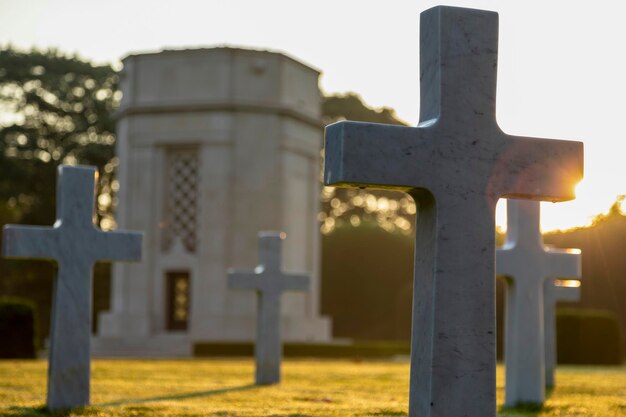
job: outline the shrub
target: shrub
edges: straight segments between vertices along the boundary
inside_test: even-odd
[[[557,359],[560,364],[593,364],[604,365],[621,364],[623,356],[622,351],[620,329],[615,315],[609,311],[584,309],[558,309],[557,314]]]
[[[332,233],[322,236],[322,261],[321,265],[322,285],[321,312],[333,318],[333,336],[340,338],[348,338],[358,340],[410,340],[411,333],[413,272],[413,238],[399,233],[389,233],[372,222],[363,222],[358,228],[348,224],[336,228]]]
[[[406,341],[355,341],[350,343],[340,344],[308,343],[294,343],[286,342],[283,346],[283,356],[287,357],[334,358],[390,358],[396,356],[410,356],[410,343]],[[228,342],[224,343],[208,342],[200,342],[193,345],[193,355],[197,357],[228,357],[237,356],[248,357],[254,355],[254,342]]]
[[[33,304],[27,300],[16,298],[1,298],[0,303],[0,358],[35,358],[36,354],[35,323],[35,309]]]

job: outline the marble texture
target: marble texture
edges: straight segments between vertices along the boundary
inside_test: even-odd
[[[310,276],[300,274],[286,274],[281,271],[282,258],[281,254],[283,241],[286,237],[286,233],[274,232],[260,232],[258,236],[259,246],[259,264],[253,271],[229,270],[228,277],[229,288],[243,290],[254,290],[257,294],[257,321],[255,350],[256,368],[256,385],[263,385],[276,384],[280,382],[280,368],[282,353],[281,330],[281,296],[284,291],[308,291],[310,286]]]
[[[325,135],[325,185],[400,190],[409,193],[419,205],[416,227],[409,417],[452,417],[469,416],[492,417],[496,415],[495,376],[495,206],[500,197],[558,201],[574,198],[573,187],[583,176],[583,145],[579,142],[551,140],[512,136],[502,132],[495,119],[498,36],[498,14],[487,11],[439,6],[421,13],[421,92],[420,122],[417,128],[345,121],[328,126]]]
[[[580,301],[581,291],[580,286],[571,286],[557,285],[557,280],[546,280],[544,283],[544,318],[545,374],[545,386],[551,388],[556,385],[555,376],[555,371],[557,363],[556,310],[557,303],[562,301],[571,302],[575,302]],[[578,277],[582,278],[579,270]]]
[[[92,271],[95,261],[141,261],[142,233],[124,231],[104,232],[96,228],[93,222],[94,212],[96,170],[92,167],[60,166],[58,170],[56,220],[53,227],[6,225],[3,231],[3,256],[10,258],[45,259],[57,262],[58,272],[54,284],[49,356],[47,408],[51,410],[67,409],[89,405],[90,392],[90,355],[92,284]]]
[[[579,278],[581,274],[581,258],[580,251],[576,249],[557,249],[544,246],[540,229],[540,202],[508,199],[507,204],[507,236],[505,245],[496,252],[496,274],[506,276],[507,282],[505,322],[505,352],[504,356],[506,368],[505,405],[510,406],[526,403],[542,404],[545,398],[545,360],[546,356],[544,334],[544,292],[545,282],[554,283],[554,279],[561,277],[569,279]]]

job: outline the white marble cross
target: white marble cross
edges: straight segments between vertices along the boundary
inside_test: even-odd
[[[545,363],[545,386],[550,388],[555,386],[555,370],[557,362],[556,312],[555,311],[557,303],[563,301],[575,302],[580,300],[580,282],[572,280],[546,280],[544,284],[544,319]],[[581,277],[580,272],[577,276]]]
[[[261,385],[275,384],[280,382],[280,366],[282,354],[282,347],[280,330],[281,300],[282,292],[287,290],[298,291],[308,291],[310,283],[309,275],[297,274],[286,274],[281,271],[281,256],[282,242],[286,237],[285,233],[273,232],[259,232],[259,265],[252,271],[229,270],[229,288],[238,289],[254,290],[258,293],[257,314],[257,329],[255,349],[256,367],[256,384]]]
[[[95,168],[83,167],[61,166],[58,170],[56,221],[53,227],[6,225],[3,231],[3,256],[13,258],[46,259],[56,261],[59,269],[54,284],[49,357],[47,407],[52,411],[89,405],[90,389],[90,353],[92,290],[92,268],[96,261],[116,261],[120,260],[139,261],[141,257],[142,234],[135,232],[103,232],[94,226],[94,196],[96,173]]]
[[[486,11],[438,6],[421,14],[421,100],[420,123],[417,128],[345,121],[328,126],[325,135],[325,185],[402,190],[408,193],[416,200],[419,208],[416,225],[413,319],[409,416],[414,417],[452,417],[469,416],[492,417],[496,414],[495,365],[495,206],[500,197],[510,197],[558,201],[574,198],[573,187],[583,174],[583,144],[578,142],[547,140],[506,135],[497,125],[495,116],[497,60],[498,14]]]
[[[546,281],[553,283],[557,277],[578,278],[581,274],[581,260],[580,251],[576,249],[557,249],[544,246],[540,230],[540,203],[535,201],[507,200],[507,236],[505,245],[497,250],[496,261],[496,274],[505,276],[507,280],[505,323],[505,353],[504,357],[506,366],[505,406],[513,406],[524,403],[543,403],[545,396],[545,360],[546,356],[544,334],[544,289]]]

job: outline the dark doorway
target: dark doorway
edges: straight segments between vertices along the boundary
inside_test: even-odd
[[[188,271],[172,271],[166,273],[167,297],[167,329],[176,331],[187,330],[188,325],[190,298],[190,276]]]

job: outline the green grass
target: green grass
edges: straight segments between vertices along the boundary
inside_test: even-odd
[[[408,363],[374,361],[370,362],[340,361],[286,360],[283,367],[283,382],[280,386],[256,387],[252,384],[254,367],[251,360],[207,359],[189,360],[94,360],[92,367],[92,406],[58,416],[176,416],[253,417],[406,416],[408,403]],[[542,409],[525,408],[500,410],[500,417],[575,417],[603,417],[626,416],[626,367],[562,367],[557,372],[558,386],[551,394]],[[45,399],[46,361],[0,361],[0,416],[40,416],[49,415],[42,409]],[[504,394],[502,368],[498,367],[498,404],[501,405]]]

